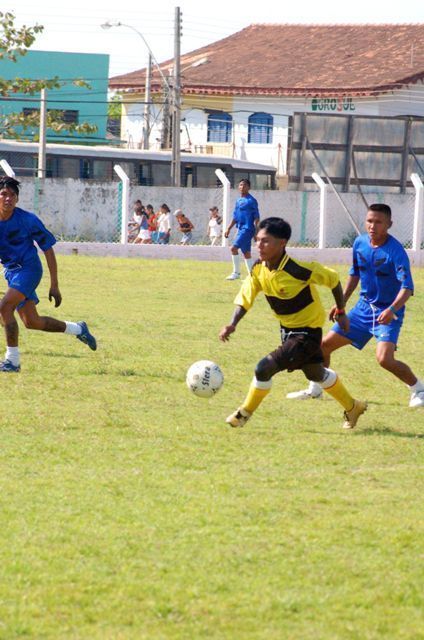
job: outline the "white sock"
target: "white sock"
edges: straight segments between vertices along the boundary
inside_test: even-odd
[[[240,256],[239,254],[233,255],[235,254],[232,254],[233,270],[234,273],[240,274]]]
[[[312,381],[310,381],[308,389],[308,391],[312,396],[316,396],[321,394],[322,389],[320,384],[316,382]]]
[[[270,380],[266,381],[261,381],[257,380],[256,376],[254,376],[251,383],[255,388],[260,389],[270,389],[272,386],[272,377]]]
[[[64,334],[65,333],[73,335],[80,335],[82,332],[81,326],[78,323],[65,321],[66,326]]]
[[[245,262],[249,273],[251,272],[253,263],[253,259],[251,258],[245,258]]]
[[[416,393],[414,392],[424,391],[424,385],[418,378],[417,381],[414,385],[410,386],[408,385],[411,394]]]
[[[18,366],[20,363],[20,357],[19,348],[17,347],[11,347],[7,346],[5,355],[5,359],[10,361],[14,366]]]
[[[319,389],[325,389],[329,388],[333,386],[337,380],[337,373],[333,370],[326,368],[324,378],[319,384],[311,381],[310,388],[312,395],[315,395],[315,386]],[[314,385],[313,389],[311,391],[311,384]]]

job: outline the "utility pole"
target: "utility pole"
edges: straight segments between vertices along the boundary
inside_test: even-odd
[[[46,178],[46,119],[47,115],[46,100],[46,88],[41,89],[40,102],[40,113],[39,136],[39,146],[38,161],[37,178]]]
[[[170,84],[170,79],[162,82],[163,108],[162,122],[161,139],[161,149],[169,149],[171,145],[170,142],[171,125],[170,110],[171,91]]]
[[[151,92],[151,84],[152,62],[152,57],[149,51],[148,64],[146,72],[145,94],[144,115],[143,142],[143,149],[148,151],[149,147],[150,127],[150,114]]]
[[[172,150],[171,173],[172,186],[181,186],[181,160],[180,139],[181,117],[181,84],[180,61],[181,39],[181,15],[180,7],[175,7],[175,14],[174,39],[174,68],[173,72],[172,101]]]

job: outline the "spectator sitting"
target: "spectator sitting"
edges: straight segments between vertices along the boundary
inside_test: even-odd
[[[194,225],[191,222],[185,215],[181,209],[177,209],[174,213],[179,225],[179,229],[182,234],[182,237],[180,243],[182,245],[188,245],[192,238],[192,229],[194,229]]]

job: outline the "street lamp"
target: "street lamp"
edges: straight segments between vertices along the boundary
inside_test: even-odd
[[[169,83],[162,71],[160,66],[155,57],[152,50],[149,45],[145,38],[141,32],[131,25],[119,22],[112,22],[108,21],[100,25],[102,29],[107,30],[114,27],[120,27],[122,26],[130,29],[137,33],[144,43],[147,49],[150,54],[155,65],[164,83],[169,91],[170,89]]]
[[[173,71],[172,86],[164,74],[151,49],[145,38],[141,32],[131,25],[119,22],[112,22],[108,21],[100,26],[104,29],[108,29],[122,26],[130,29],[137,33],[144,43],[149,52],[151,59],[155,65],[161,77],[167,93],[165,97],[164,114],[166,113],[170,98],[172,110],[171,114],[172,130],[172,137],[171,148],[172,152],[171,167],[172,186],[180,186],[181,182],[181,161],[180,138],[181,116],[181,72],[191,67],[196,67],[208,62],[208,58],[204,57],[187,66],[181,71],[180,60],[181,13],[179,7],[175,7],[175,14],[174,66]],[[149,122],[149,105],[151,101],[150,94],[150,58],[146,77],[145,119],[145,135],[144,140],[148,142]],[[166,119],[164,116],[164,130],[166,126]],[[146,149],[149,144],[145,144]]]
[[[141,38],[149,53],[148,65],[147,65],[145,89],[144,120],[143,143],[143,149],[149,149],[150,121],[151,84],[151,71],[152,61],[153,61],[160,75],[166,90],[165,102],[167,102],[171,93],[171,87],[154,55],[149,45],[144,36],[141,32],[131,25],[119,22],[112,22],[108,21],[100,25],[102,29],[106,30],[115,27],[120,27],[122,26],[130,29],[136,33]]]

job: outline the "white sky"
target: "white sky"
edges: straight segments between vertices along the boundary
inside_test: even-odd
[[[236,1],[226,0],[126,0],[121,4],[114,0],[2,0],[1,12],[12,11],[17,19],[17,24],[33,25],[37,22],[45,27],[43,34],[39,35],[33,48],[40,50],[106,53],[110,55],[110,76],[146,67],[147,51],[140,37],[134,32],[124,27],[103,30],[99,26],[107,20],[127,23],[142,32],[159,63],[173,57],[173,34],[175,6],[180,6],[183,14],[183,34],[181,44],[182,53],[192,51],[229,35],[253,23],[424,23],[424,0],[331,0],[310,0],[283,2],[276,0]]]

